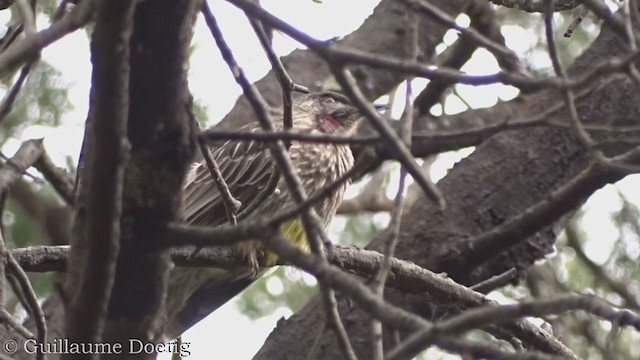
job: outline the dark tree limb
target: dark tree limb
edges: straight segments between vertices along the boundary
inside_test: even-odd
[[[112,343],[128,344],[128,339],[135,338],[145,342],[157,342],[164,330],[163,317],[167,283],[171,262],[164,239],[168,223],[180,221],[181,191],[184,178],[193,159],[196,147],[195,138],[197,130],[190,118],[187,108],[190,97],[187,86],[187,60],[194,24],[201,1],[150,0],[136,3],[131,39],[126,51],[130,51],[128,63],[130,67],[128,90],[123,93],[129,99],[127,133],[131,148],[129,161],[125,170],[122,198],[123,211],[118,224],[122,230],[114,284],[109,304],[103,339]],[[154,353],[142,355],[148,359],[155,358]],[[122,355],[127,358],[128,350]]]
[[[42,144],[42,139],[38,140],[31,140],[23,142],[14,156],[8,160],[0,170],[0,191],[7,191],[25,172],[30,167],[39,159],[44,150]]]
[[[121,216],[124,173],[128,158],[129,147],[126,137],[126,132],[129,104],[129,41],[131,36],[134,4],[127,1],[99,1],[97,5],[97,19],[91,45],[93,67],[91,96],[92,128],[88,164],[83,175],[85,183],[86,216],[77,218],[79,231],[72,244],[79,247],[71,261],[80,273],[80,277],[70,276],[67,280],[71,303],[66,314],[66,333],[70,342],[85,343],[95,343],[101,339],[114,280],[121,233],[119,222]]]
[[[483,296],[456,283],[445,277],[421,268],[412,263],[392,258],[389,264],[390,277],[386,283],[387,287],[420,297],[421,301],[427,303],[439,303],[458,306],[461,310],[496,304]],[[204,266],[229,269],[246,266],[246,260],[225,246],[217,248],[206,248],[196,255],[192,254],[191,248],[176,248],[171,251],[171,255],[176,265],[193,267]],[[69,246],[37,246],[28,248],[9,250],[11,254],[22,267],[29,271],[64,271],[69,251]],[[384,260],[384,255],[373,251],[338,246],[334,250],[330,259],[331,263],[351,273],[366,279],[375,275]],[[512,324],[504,325],[504,329],[521,337],[528,337],[532,342],[536,342],[541,349],[570,356],[571,352],[564,348],[562,344],[552,337],[526,321],[518,321]]]
[[[335,44],[356,48],[362,51],[377,54],[392,54],[399,58],[408,58],[412,51],[411,40],[403,27],[408,15],[406,6],[400,1],[392,0],[383,0],[374,10],[373,14],[367,18],[361,27]],[[281,59],[291,78],[299,84],[307,86],[313,91],[317,91],[325,80],[330,78],[329,68],[317,55],[309,51],[297,50]],[[367,66],[353,66],[351,70],[368,99],[372,100],[387,93],[407,76],[374,69]],[[426,59],[430,58],[446,30],[442,27],[435,29],[428,25],[428,21],[421,21],[418,33],[419,56]],[[280,84],[275,73],[271,72],[254,84],[271,106],[282,106],[282,100]],[[220,127],[224,129],[233,124],[243,124],[256,119],[244,97],[241,97],[230,112],[220,123]],[[432,2],[449,14],[457,14],[465,8],[467,1],[439,1]]]
[[[521,238],[517,245],[480,259],[481,264],[468,272],[439,263],[441,254],[453,251],[459,245],[501,224],[543,200],[552,191],[569,182],[589,165],[590,159],[586,150],[577,140],[570,130],[540,127],[521,131],[511,131],[494,136],[476,149],[475,153],[457,165],[438,185],[449,203],[445,212],[436,209],[424,198],[418,199],[413,207],[403,218],[396,256],[412,261],[433,271],[454,274],[458,282],[471,285],[513,268],[520,269],[526,268],[550,252],[558,231],[566,224],[567,214],[538,225],[534,235]],[[636,85],[624,76],[609,76],[593,81],[591,88],[576,104],[580,118],[585,125],[602,124],[628,125],[635,124],[640,115],[633,104],[640,100]],[[318,320],[313,301],[289,320],[280,323],[255,358],[266,359],[282,353],[283,348],[289,353],[303,352],[315,338],[310,334],[303,336],[305,329]],[[570,77],[591,70],[594,63],[600,63],[626,52],[626,42],[606,27],[600,36],[571,67],[567,73]],[[502,119],[524,118],[544,112],[559,94],[557,90],[550,89],[525,98],[501,104],[485,111],[488,117],[493,111]],[[361,325],[368,323],[366,314],[344,303],[340,304],[343,317],[351,318],[347,329],[353,341],[360,356],[367,356],[369,347],[366,328]],[[404,296],[390,291],[388,299],[428,318],[432,316],[432,308],[409,296]],[[624,174],[609,171],[583,191],[583,199],[607,182],[618,180]],[[548,115],[549,120],[569,123],[570,119],[566,110],[558,109]],[[384,234],[368,246],[373,249],[380,249],[388,235]],[[477,262],[466,253],[450,253],[463,261]],[[325,337],[320,346],[332,350],[332,339]],[[318,358],[335,359],[336,353],[328,350]],[[541,349],[538,345],[521,338],[525,347]],[[629,148],[619,146],[608,150],[615,155]],[[472,117],[483,113],[479,111],[469,111]]]
[[[232,72],[237,83],[242,89],[257,117],[260,125],[265,131],[270,132],[276,130],[273,121],[269,114],[268,105],[257,90],[248,80],[234,58],[232,53],[225,41],[213,15],[206,11],[208,7],[204,6],[204,12],[207,23],[223,58]],[[269,150],[282,175],[295,203],[299,206],[308,201],[306,192],[299,177],[294,169],[286,148],[282,140],[270,144]],[[327,319],[334,331],[342,354],[349,360],[357,360],[349,339],[339,314],[333,288],[320,281],[320,290]],[[313,207],[307,207],[300,215],[311,251],[316,254],[323,263],[327,262],[323,244],[331,244],[320,218]]]
[[[57,167],[51,160],[46,152],[43,153],[34,165],[34,166],[45,178],[57,192],[67,205],[73,205],[74,201],[74,179],[72,175],[68,173],[65,169]]]

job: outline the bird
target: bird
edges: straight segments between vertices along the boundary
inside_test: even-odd
[[[257,271],[250,266],[234,269],[176,267],[172,270],[168,284],[165,316],[168,324],[163,336],[166,341],[172,340],[246,288],[277,262],[277,255],[264,249],[258,240],[250,240],[234,246],[239,254],[248,258],[257,253],[265,254],[266,267]],[[270,152],[268,143],[256,140],[248,141],[228,140],[218,144],[208,145],[208,151],[217,164],[231,194],[241,205],[237,213],[240,223],[268,217],[294,208],[296,204]],[[293,131],[313,135],[332,135],[351,136],[356,132],[362,116],[345,95],[332,91],[321,91],[295,97],[292,106]],[[354,158],[348,144],[338,144],[291,141],[288,153],[294,170],[297,174],[307,195],[312,196],[343,175],[354,165]],[[224,201],[213,181],[205,162],[201,161],[194,164],[188,174],[183,187],[183,216],[187,225],[213,226],[229,223]],[[345,182],[314,206],[325,229],[329,227],[349,183]],[[281,224],[280,230],[285,239],[308,252],[309,246],[301,220],[297,218]],[[237,132],[262,132],[262,127],[256,122],[251,122],[239,128]],[[272,116],[276,132],[283,130],[283,112],[279,112]],[[274,190],[268,193],[268,185],[274,178],[278,181]]]

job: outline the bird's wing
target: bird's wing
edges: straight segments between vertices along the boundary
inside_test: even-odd
[[[210,145],[208,149],[212,157],[216,162],[223,177],[233,197],[242,203],[238,213],[240,218],[247,216],[260,205],[273,190],[280,177],[280,171],[275,165],[266,143],[254,141],[227,141]],[[189,295],[182,307],[171,319],[164,335],[168,339],[174,338],[226,302],[256,280],[248,267],[228,270],[216,269],[190,269],[186,270],[176,269],[172,275],[172,281],[176,281],[180,271],[193,271],[206,272],[194,275],[200,277],[204,276],[209,278],[195,292]],[[183,215],[187,224],[215,226],[228,222],[224,201],[216,185],[204,160],[194,164],[188,175],[183,190]],[[259,129],[245,127],[239,131],[258,131]]]
[[[225,181],[233,197],[242,203],[238,213],[240,219],[250,215],[267,197],[271,193],[280,178],[280,172],[273,160],[267,144],[263,142],[253,141],[228,141],[224,143],[214,144],[209,147],[210,154],[216,162]],[[250,285],[256,278],[248,267],[239,269],[229,269],[217,272],[213,269],[206,269],[211,273],[197,275],[209,277],[185,302],[169,323],[164,335],[168,339],[172,339],[179,335]],[[188,224],[214,226],[227,223],[228,220],[223,199],[204,161],[201,161],[193,166],[187,177],[183,190],[183,217]],[[245,127],[242,131],[259,131],[259,129]],[[261,269],[259,275],[263,274],[266,269]]]
[[[259,205],[273,189],[267,188],[275,185],[280,177],[280,173],[272,158],[267,146],[264,142],[250,141],[229,141],[217,147],[210,147],[210,152],[219,167],[221,173],[233,197],[242,203],[239,212],[244,217]],[[194,165],[188,176],[184,188],[184,196],[183,213],[187,223],[193,225],[219,225],[228,222],[223,199],[204,161]]]

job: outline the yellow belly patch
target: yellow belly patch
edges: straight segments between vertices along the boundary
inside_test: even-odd
[[[292,244],[308,252],[309,246],[305,230],[301,220],[299,219],[295,219],[282,224],[280,229],[283,237]],[[267,251],[259,241],[247,241],[238,245],[239,250],[244,256],[248,255],[251,251],[256,251],[265,250],[265,259],[267,267],[275,265],[278,259],[278,255],[270,251]]]

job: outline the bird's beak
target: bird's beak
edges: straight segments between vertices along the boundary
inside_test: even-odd
[[[373,104],[374,108],[378,111],[382,111],[390,109],[388,108],[390,107],[386,104]]]

